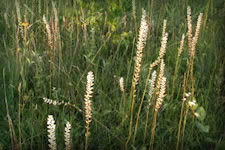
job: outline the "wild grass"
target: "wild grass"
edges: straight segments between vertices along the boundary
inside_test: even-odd
[[[14,1],[0,1],[0,67],[2,71],[0,81],[0,96],[2,97],[0,113],[0,149],[85,149],[203,149],[219,147],[224,140],[224,89],[223,85],[224,77],[223,24],[214,16],[218,15],[224,18],[224,2],[208,0],[203,2],[182,0],[176,1],[144,1],[127,0],[111,1],[88,1],[82,0],[62,1],[58,0],[52,1],[37,0],[39,1],[16,0]]]

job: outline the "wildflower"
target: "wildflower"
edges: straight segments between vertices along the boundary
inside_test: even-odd
[[[55,121],[53,117],[53,115],[48,115],[47,123],[48,127],[47,125],[48,130],[48,134],[49,148],[52,150],[56,150],[56,143],[55,128],[56,128]]]
[[[122,76],[119,81],[120,85],[120,89],[122,93],[123,92],[125,91],[124,86],[124,80]]]
[[[155,111],[158,111],[161,106],[165,96],[166,86],[166,78],[164,77],[162,77],[160,87],[159,97],[158,97],[156,102]]]
[[[70,136],[71,124],[67,121],[65,129],[65,135],[64,133],[65,139],[66,150],[70,150],[71,149],[70,144]]]
[[[30,25],[29,24],[28,22],[22,22],[20,25],[26,28]]]

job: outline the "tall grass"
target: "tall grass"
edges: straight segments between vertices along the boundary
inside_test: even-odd
[[[224,67],[223,54],[221,49],[223,25],[213,16],[220,15],[224,8],[220,8],[224,2],[208,0],[203,3],[196,1],[140,1],[130,0],[89,2],[80,0],[66,1],[57,0],[53,1],[38,1],[16,0],[15,3],[10,1],[0,2],[0,49],[1,85],[0,95],[5,100],[0,102],[2,107],[0,111],[0,149],[96,149],[199,149],[214,148],[222,138],[222,132],[224,130],[223,90]]]

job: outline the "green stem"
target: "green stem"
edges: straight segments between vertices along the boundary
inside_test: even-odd
[[[150,64],[149,69],[149,70],[147,78],[145,84],[145,86],[141,101],[141,103],[140,103],[137,115],[136,123],[135,128],[133,139],[133,145],[135,143],[135,139],[138,127],[139,120],[140,116],[140,114],[142,107],[145,95],[145,94],[147,90],[148,81],[150,77],[152,69],[150,66],[151,66]]]
[[[150,146],[149,150],[153,150],[154,148],[153,144],[154,146],[154,139],[156,126],[157,118],[158,110],[155,110],[154,114],[152,127],[151,131],[151,135]]]

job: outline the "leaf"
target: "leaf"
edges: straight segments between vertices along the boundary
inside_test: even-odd
[[[198,121],[196,121],[196,125],[198,129],[202,132],[207,133],[209,132],[209,125],[204,125]]]
[[[198,107],[195,113],[194,114],[198,120],[203,121],[204,120],[206,116],[206,112],[203,107]]]

